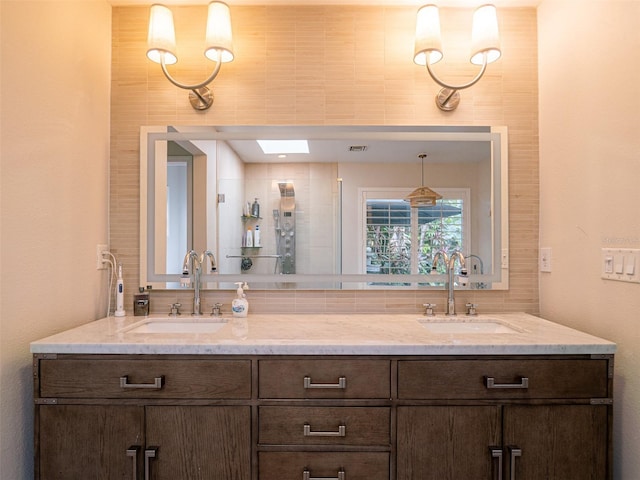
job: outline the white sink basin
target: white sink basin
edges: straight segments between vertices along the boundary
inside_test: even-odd
[[[418,322],[431,333],[442,334],[498,334],[519,333],[523,330],[506,322],[497,319],[485,318],[480,319],[465,317],[455,318],[429,318],[419,319]]]
[[[148,318],[123,329],[119,332],[124,333],[149,334],[184,333],[215,333],[220,330],[227,324],[228,320],[218,318],[214,319],[208,318],[202,318],[188,317],[183,319],[179,318]]]

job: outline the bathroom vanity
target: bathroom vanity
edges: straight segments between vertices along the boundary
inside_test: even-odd
[[[246,319],[143,318],[103,319],[33,343],[36,467],[36,479],[81,479],[334,480],[470,480],[611,479],[612,384],[615,344],[529,315],[509,314],[450,319],[410,315],[254,315]]]

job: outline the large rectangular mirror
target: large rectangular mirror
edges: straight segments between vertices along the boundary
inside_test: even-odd
[[[141,128],[140,267],[141,284],[163,289],[178,287],[185,252],[211,250],[217,259],[217,273],[203,275],[204,288],[233,288],[236,281],[248,281],[252,288],[342,289],[385,288],[442,288],[446,279],[441,266],[432,266],[433,254],[438,250],[464,252],[470,277],[467,289],[508,289],[507,127],[456,126],[164,126]],[[405,199],[416,188],[427,186],[442,197],[432,206],[411,207]]]

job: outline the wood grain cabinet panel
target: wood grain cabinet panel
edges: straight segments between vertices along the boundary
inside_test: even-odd
[[[292,399],[315,398],[340,399],[390,399],[390,360],[368,360],[364,359],[344,360],[331,360],[318,358],[306,360],[260,360],[259,365],[259,398]],[[339,387],[341,377],[345,387]],[[305,388],[305,377],[309,385]]]
[[[180,360],[162,359],[158,360],[80,359],[40,360],[40,388],[39,395],[44,398],[130,398],[247,399],[251,398],[251,363],[247,360]],[[127,385],[123,387],[120,380],[126,377]],[[154,387],[157,381],[158,387]]]
[[[608,397],[608,360],[576,359],[544,359],[538,360],[498,359],[478,360],[432,360],[402,361],[398,362],[398,397],[402,399],[541,399],[566,398],[586,399]],[[488,379],[494,379],[494,388],[487,386]],[[526,378],[526,386],[522,383]]]
[[[309,472],[309,478],[335,479],[339,478],[339,472],[344,472],[344,480],[389,480],[389,454],[385,452],[261,452],[259,456],[259,480],[302,480],[305,471]]]
[[[305,445],[365,445],[390,446],[390,425],[391,409],[387,407],[318,407],[310,406],[298,407],[288,406],[278,407],[264,406],[259,408],[259,444]]]
[[[608,429],[607,424],[607,407],[603,405],[512,405],[504,407],[505,478],[514,478],[518,480],[601,480],[607,478]],[[518,448],[520,454],[511,461],[509,448]]]
[[[146,446],[158,446],[157,454],[151,462],[150,469],[151,478],[155,480],[245,480],[251,477],[251,416],[250,407],[240,406],[146,406]]]
[[[497,473],[496,460],[491,456],[490,447],[501,444],[501,412],[498,406],[409,406],[398,408],[397,469],[397,480],[456,480],[497,479],[498,475],[492,476],[492,472]]]
[[[144,438],[144,408],[139,406],[97,405],[41,405],[36,412],[36,477],[40,480],[98,480],[131,479],[134,467],[139,468],[139,459],[128,457],[126,453],[128,448],[133,445],[139,445]]]

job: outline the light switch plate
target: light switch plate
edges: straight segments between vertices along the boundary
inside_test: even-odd
[[[601,251],[601,278],[607,280],[611,280],[634,283],[640,283],[640,269],[638,268],[640,264],[640,249],[603,248]]]

